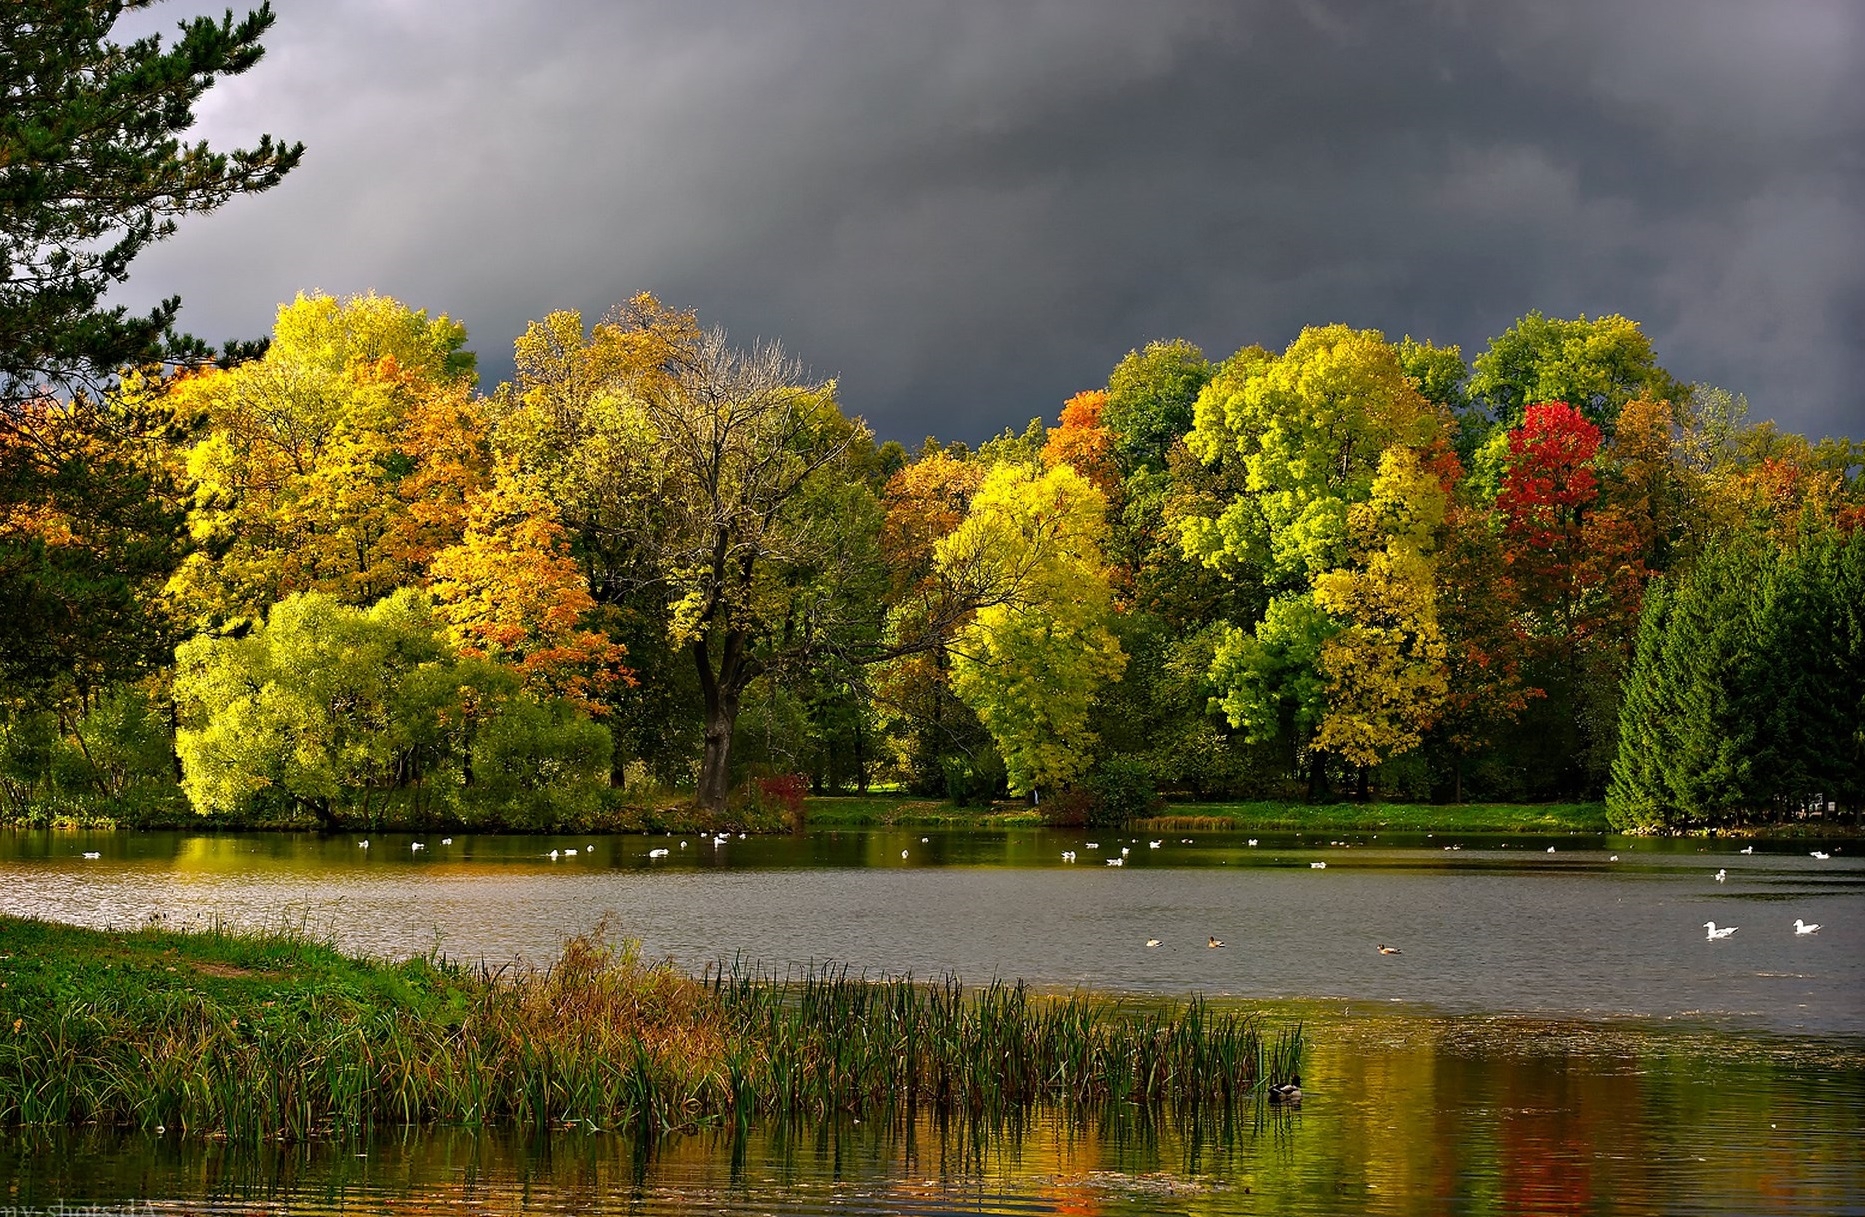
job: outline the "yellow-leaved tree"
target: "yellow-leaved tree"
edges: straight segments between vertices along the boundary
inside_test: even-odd
[[[1069,464],[1042,471],[1020,464],[1002,464],[990,470],[974,494],[965,520],[934,547],[940,573],[953,584],[992,589],[971,620],[953,639],[952,688],[975,711],[999,747],[1013,793],[1065,786],[1090,768],[1095,740],[1086,723],[1097,689],[1123,672],[1127,659],[1109,625],[1113,601],[1102,551],[1106,533],[1105,501],[1100,491]]]
[[[466,498],[484,482],[487,459],[484,423],[472,394],[474,373],[462,326],[374,295],[343,299],[303,295],[279,310],[272,343],[263,359],[181,378],[171,391],[173,408],[205,416],[207,433],[186,455],[195,489],[189,525],[197,546],[169,585],[181,616],[198,629],[260,619],[270,605],[295,592],[322,592],[354,606],[373,603],[400,587],[419,584],[433,555],[460,538]]]

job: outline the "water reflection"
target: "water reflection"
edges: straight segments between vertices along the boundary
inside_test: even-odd
[[[1865,1158],[1857,1152],[1865,1110],[1865,1077],[1857,1044],[1516,1019],[1423,1017],[1351,1008],[1316,1023],[1302,1110],[1249,1109],[1237,1121],[1196,1126],[1124,1108],[1082,1123],[1047,1114],[1020,1126],[981,1128],[909,1118],[684,1132],[646,1143],[606,1133],[559,1131],[542,1137],[449,1130],[392,1130],[365,1142],[247,1150],[198,1140],[113,1136],[95,1131],[18,1137],[4,1144],[0,1187],[15,1210],[152,1202],[158,1211],[340,1213],[1030,1213],[1854,1213],[1865,1200]]]

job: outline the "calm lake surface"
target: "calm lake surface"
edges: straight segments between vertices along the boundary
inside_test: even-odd
[[[906,1117],[818,1128],[676,1135],[648,1144],[604,1133],[525,1138],[429,1131],[259,1155],[173,1138],[62,1134],[0,1142],[0,1206],[152,1203],[157,1212],[1051,1212],[1062,1213],[1611,1212],[1865,1212],[1865,846],[1802,843],[1650,842],[1592,838],[1325,838],[1184,833],[1152,838],[1081,832],[876,830],[765,839],[540,837],[342,836],[31,833],[0,835],[0,910],[97,925],[295,922],[371,954],[547,960],[565,936],[598,923],[696,971],[733,954],[776,970],[834,961],[871,972],[1019,977],[1041,986],[1222,998],[1307,1024],[1313,1041],[1299,1114],[1264,1109],[1231,1128],[1183,1128],[1123,1112],[1083,1128],[1045,1117],[1022,1129],[943,1129]],[[1729,940],[1706,941],[1709,921],[1741,927]],[[1824,924],[1818,935],[1795,935],[1794,919]]]

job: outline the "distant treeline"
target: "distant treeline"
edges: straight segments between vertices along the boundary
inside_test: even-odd
[[[602,808],[680,798],[721,816],[795,795],[797,774],[823,793],[890,783],[963,802],[1037,791],[1058,816],[1119,819],[1165,792],[1187,798],[1606,799],[1616,823],[1653,828],[1857,812],[1865,803],[1864,444],[1807,440],[1749,420],[1741,397],[1672,378],[1632,320],[1524,316],[1479,355],[1339,325],[1309,328],[1280,353],[1250,345],[1217,362],[1183,339],[1145,344],[1059,411],[982,444],[882,442],[778,347],[742,348],[646,295],[591,325],[567,311],[534,323],[516,343],[516,380],[482,395],[462,326],[379,297],[308,296],[282,307],[268,348],[212,365],[127,372],[108,389],[10,403],[0,435],[0,791],[8,817],[195,812],[240,822],[399,820],[535,827],[599,822]]]

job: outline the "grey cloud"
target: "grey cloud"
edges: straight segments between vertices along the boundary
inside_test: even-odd
[[[1813,433],[1865,430],[1858,385],[1865,370],[1865,92],[1856,88],[1865,11],[1846,3],[1745,3],[1157,3],[1087,0],[1022,3],[651,3],[285,0],[262,67],[216,87],[201,111],[203,133],[228,144],[266,129],[309,145],[304,167],[276,191],[198,220],[138,263],[128,300],[181,291],[188,327],[211,338],[264,331],[274,304],[300,289],[378,290],[467,321],[489,377],[509,375],[509,342],[527,320],[559,306],[595,313],[644,288],[745,336],[782,337],[888,437],[978,436],[1046,414],[1147,338],[1183,334],[1220,355],[1248,342],[1282,345],[1305,324],[1339,320],[1461,343],[1471,355],[1522,312],[1623,312],[1644,322],[1673,372],[1748,392],[1759,412]]]

